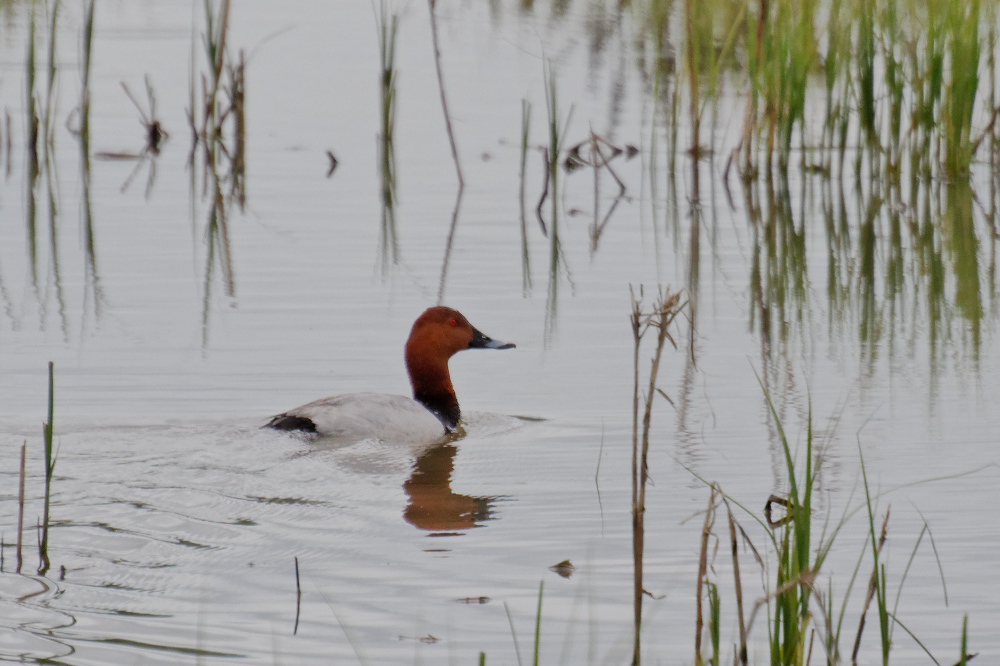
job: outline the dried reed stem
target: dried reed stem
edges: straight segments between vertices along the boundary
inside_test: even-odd
[[[16,573],[20,574],[23,562],[22,547],[23,524],[25,497],[25,472],[26,450],[26,440],[21,448],[20,461],[18,519],[18,524],[16,554]]]
[[[302,592],[300,582],[299,564],[297,556],[294,558],[294,562],[296,586],[296,614],[293,635],[297,635],[297,631],[300,617]]]
[[[736,523],[727,502],[728,519],[733,565],[734,581],[740,640],[738,655],[739,662],[745,666],[748,662],[748,656],[746,638],[746,629],[743,608],[742,588],[738,555],[738,543],[736,533]]]
[[[671,292],[669,288],[660,290],[651,312],[642,312],[642,287],[638,298],[630,287],[632,309],[631,320],[634,344],[633,368],[634,372],[633,395],[632,473],[633,564],[634,568],[633,583],[634,638],[632,665],[638,665],[641,661],[641,647],[640,638],[642,614],[644,529],[645,493],[648,476],[648,465],[649,435],[653,398],[656,393],[666,396],[657,386],[657,377],[664,344],[668,339],[676,349],[676,344],[669,332],[670,326],[685,304],[681,302],[680,293]],[[643,395],[644,407],[642,421],[641,448],[639,430],[639,405],[640,401],[639,382],[639,358],[642,338],[650,328],[656,329],[656,343],[650,371],[647,392]]]
[[[709,543],[714,523],[717,497],[720,493],[717,484],[712,484],[711,490],[702,530],[700,546],[700,552],[696,591],[695,663],[700,666],[704,663],[701,654],[701,646],[704,623],[703,616],[703,589],[708,568],[709,552]]]

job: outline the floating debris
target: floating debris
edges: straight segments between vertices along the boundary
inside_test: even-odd
[[[570,578],[575,571],[575,567],[568,558],[567,559],[559,563],[549,567],[549,569],[564,578]]]

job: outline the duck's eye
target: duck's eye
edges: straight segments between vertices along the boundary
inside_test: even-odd
[[[457,324],[457,320],[453,319],[452,318],[449,322],[450,325],[452,326],[456,326]]]

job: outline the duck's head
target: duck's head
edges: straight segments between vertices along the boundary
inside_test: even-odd
[[[457,310],[442,305],[426,309],[415,321],[406,345],[406,355],[408,363],[424,359],[428,361],[445,362],[456,352],[472,348],[507,349],[516,347],[513,343],[506,343],[490,338],[477,329]]]
[[[415,399],[437,415],[447,429],[452,430],[457,426],[460,416],[459,406],[450,377],[448,361],[452,355],[459,351],[472,348],[507,349],[515,347],[514,343],[506,343],[492,339],[471,325],[459,311],[443,306],[436,306],[428,309],[418,317],[414,324],[405,347],[405,359]]]

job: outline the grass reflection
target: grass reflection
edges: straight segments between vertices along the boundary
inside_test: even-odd
[[[59,328],[65,341],[69,339],[69,325],[59,250],[59,234],[60,191],[55,154],[56,150],[55,135],[58,68],[57,28],[60,3],[56,2],[39,18],[33,6],[29,17],[25,66],[25,124],[26,134],[24,148],[25,198],[25,226],[30,292],[38,303],[42,327],[46,326],[52,299],[59,321]],[[46,48],[45,85],[38,85],[38,50]],[[16,325],[13,304],[5,288],[0,284],[0,296],[12,323]],[[48,27],[46,40],[41,48],[36,38],[39,19]],[[10,120],[7,116],[7,149],[8,170],[12,152]]]
[[[811,216],[822,220],[826,250],[826,301],[831,332],[843,335],[854,329],[866,366],[874,364],[887,347],[891,353],[910,346],[904,343],[923,330],[928,331],[930,360],[935,366],[944,342],[963,342],[970,359],[978,358],[985,310],[984,299],[994,302],[996,289],[993,267],[983,265],[984,243],[993,257],[996,243],[987,213],[977,206],[975,192],[967,180],[921,185],[916,206],[906,206],[898,188],[886,189],[878,184],[859,192],[858,186],[817,176],[803,180],[796,210],[785,178],[744,185],[744,203],[753,236],[749,283],[751,328],[759,334],[768,357],[784,349],[794,335],[807,342],[811,294],[807,247]],[[817,204],[810,198],[814,189],[820,196]],[[856,201],[855,210],[849,210],[846,201]]]
[[[750,326],[758,331],[766,357],[783,351],[794,326],[801,330],[808,284],[806,253],[806,233],[803,221],[795,218],[787,181],[779,176],[757,184],[746,182],[743,189],[745,206],[752,233],[752,256],[750,276]]]

